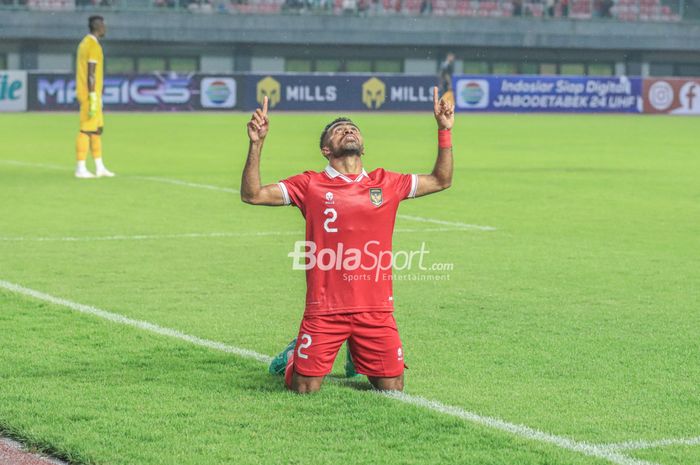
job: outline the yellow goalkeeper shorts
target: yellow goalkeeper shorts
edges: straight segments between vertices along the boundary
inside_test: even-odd
[[[80,130],[86,132],[95,132],[104,126],[102,103],[101,99],[98,99],[97,105],[98,109],[91,119],[88,115],[89,111],[89,100],[80,100]]]

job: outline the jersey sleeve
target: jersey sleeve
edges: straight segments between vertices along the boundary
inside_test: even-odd
[[[88,46],[87,49],[87,59],[88,63],[99,63],[99,48],[98,50],[99,45],[95,42],[91,41]]]
[[[294,205],[301,209],[304,207],[304,201],[308,187],[310,178],[309,173],[303,173],[285,179],[280,181],[278,184],[283,194],[285,205]]]
[[[404,174],[386,171],[388,185],[393,188],[400,200],[411,199],[415,197],[417,189],[418,179],[416,174]]]

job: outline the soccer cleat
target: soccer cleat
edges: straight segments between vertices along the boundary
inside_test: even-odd
[[[101,168],[103,169],[99,169],[96,171],[96,175],[99,179],[99,177],[113,177],[116,175],[105,168]]]
[[[78,169],[75,173],[75,177],[81,179],[89,179],[97,177],[92,173],[86,169],[82,170]]]
[[[354,363],[353,363],[351,355],[349,346],[347,346],[347,354],[345,364],[345,373],[347,378],[353,378],[359,376],[359,375],[356,371]]]
[[[296,345],[297,340],[295,337],[280,354],[273,358],[269,366],[269,373],[275,375],[284,375],[285,372],[289,354],[293,350]]]

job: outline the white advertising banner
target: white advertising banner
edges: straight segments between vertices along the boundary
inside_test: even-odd
[[[27,75],[26,71],[0,71],[0,112],[14,112],[27,110]]]

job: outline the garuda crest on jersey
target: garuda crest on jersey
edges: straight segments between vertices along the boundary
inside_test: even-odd
[[[377,206],[377,207],[381,205],[383,201],[382,189],[380,188],[370,188],[369,191],[370,197],[370,201],[372,205]]]

